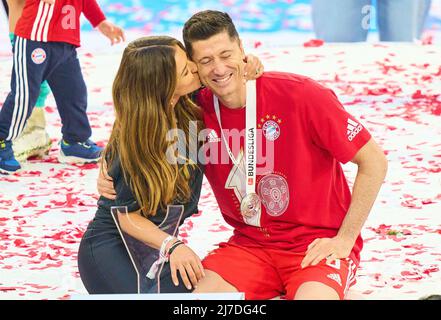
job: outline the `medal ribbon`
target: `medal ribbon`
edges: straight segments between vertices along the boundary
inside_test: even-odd
[[[256,80],[247,81],[246,86],[246,117],[245,140],[245,165],[246,187],[246,194],[256,193],[255,189],[256,183],[256,173],[257,151],[256,143],[257,135],[256,120],[257,122],[256,87]],[[220,114],[219,99],[213,94],[214,107],[224,143],[230,158],[235,165],[242,171],[242,168],[237,164],[234,156],[225,137],[222,126]]]

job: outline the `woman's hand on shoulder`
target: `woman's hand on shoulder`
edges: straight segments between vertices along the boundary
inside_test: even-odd
[[[244,61],[246,63],[245,67],[245,71],[244,75],[246,80],[254,80],[258,78],[262,75],[264,71],[264,67],[260,59],[257,57],[253,55],[249,54],[250,55],[247,55]]]

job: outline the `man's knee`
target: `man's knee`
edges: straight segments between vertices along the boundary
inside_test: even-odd
[[[297,290],[294,297],[294,300],[340,300],[339,294],[331,287],[322,283],[313,281],[309,281],[302,284]]]
[[[220,275],[214,272],[209,270],[205,270],[205,277],[198,283],[197,288],[192,292],[196,293],[219,292],[239,292],[236,288],[223,279]]]

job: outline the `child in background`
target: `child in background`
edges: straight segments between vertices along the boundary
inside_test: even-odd
[[[36,102],[40,91],[41,84],[46,80],[53,92],[62,121],[62,133],[63,137],[60,143],[60,150],[59,161],[66,163],[88,163],[98,161],[101,155],[102,149],[89,139],[91,135],[91,128],[86,114],[87,104],[87,91],[77,56],[76,48],[80,46],[80,16],[82,12],[93,26],[111,40],[111,44],[118,43],[125,40],[122,29],[107,21],[96,0],[26,0],[22,14],[16,25],[15,30],[14,58],[11,83],[11,90],[0,112],[0,172],[8,174],[15,172],[21,168],[13,153],[12,141],[22,132]]]
[[[35,107],[24,128],[23,132],[13,141],[15,158],[19,161],[24,161],[31,157],[41,157],[49,152],[51,145],[51,141],[46,131],[46,122],[43,108],[46,106],[46,99],[50,92],[50,88],[45,80],[41,85],[39,95],[36,102]],[[16,24],[22,13],[25,4],[25,0],[3,0],[5,1],[4,5],[8,15],[9,21],[9,36],[13,49],[15,37],[14,32]]]

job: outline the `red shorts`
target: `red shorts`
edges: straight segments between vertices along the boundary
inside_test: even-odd
[[[221,243],[218,248],[208,254],[203,261],[203,267],[217,273],[240,292],[244,292],[247,300],[263,300],[281,296],[286,299],[294,299],[297,290],[303,283],[311,281],[322,283],[334,289],[338,294],[343,300],[349,287],[355,283],[355,272],[357,267],[351,259],[339,259],[330,264],[324,259],[315,266],[310,266],[302,269],[300,265],[305,255],[304,253],[295,253],[281,250],[247,247],[229,243]]]

